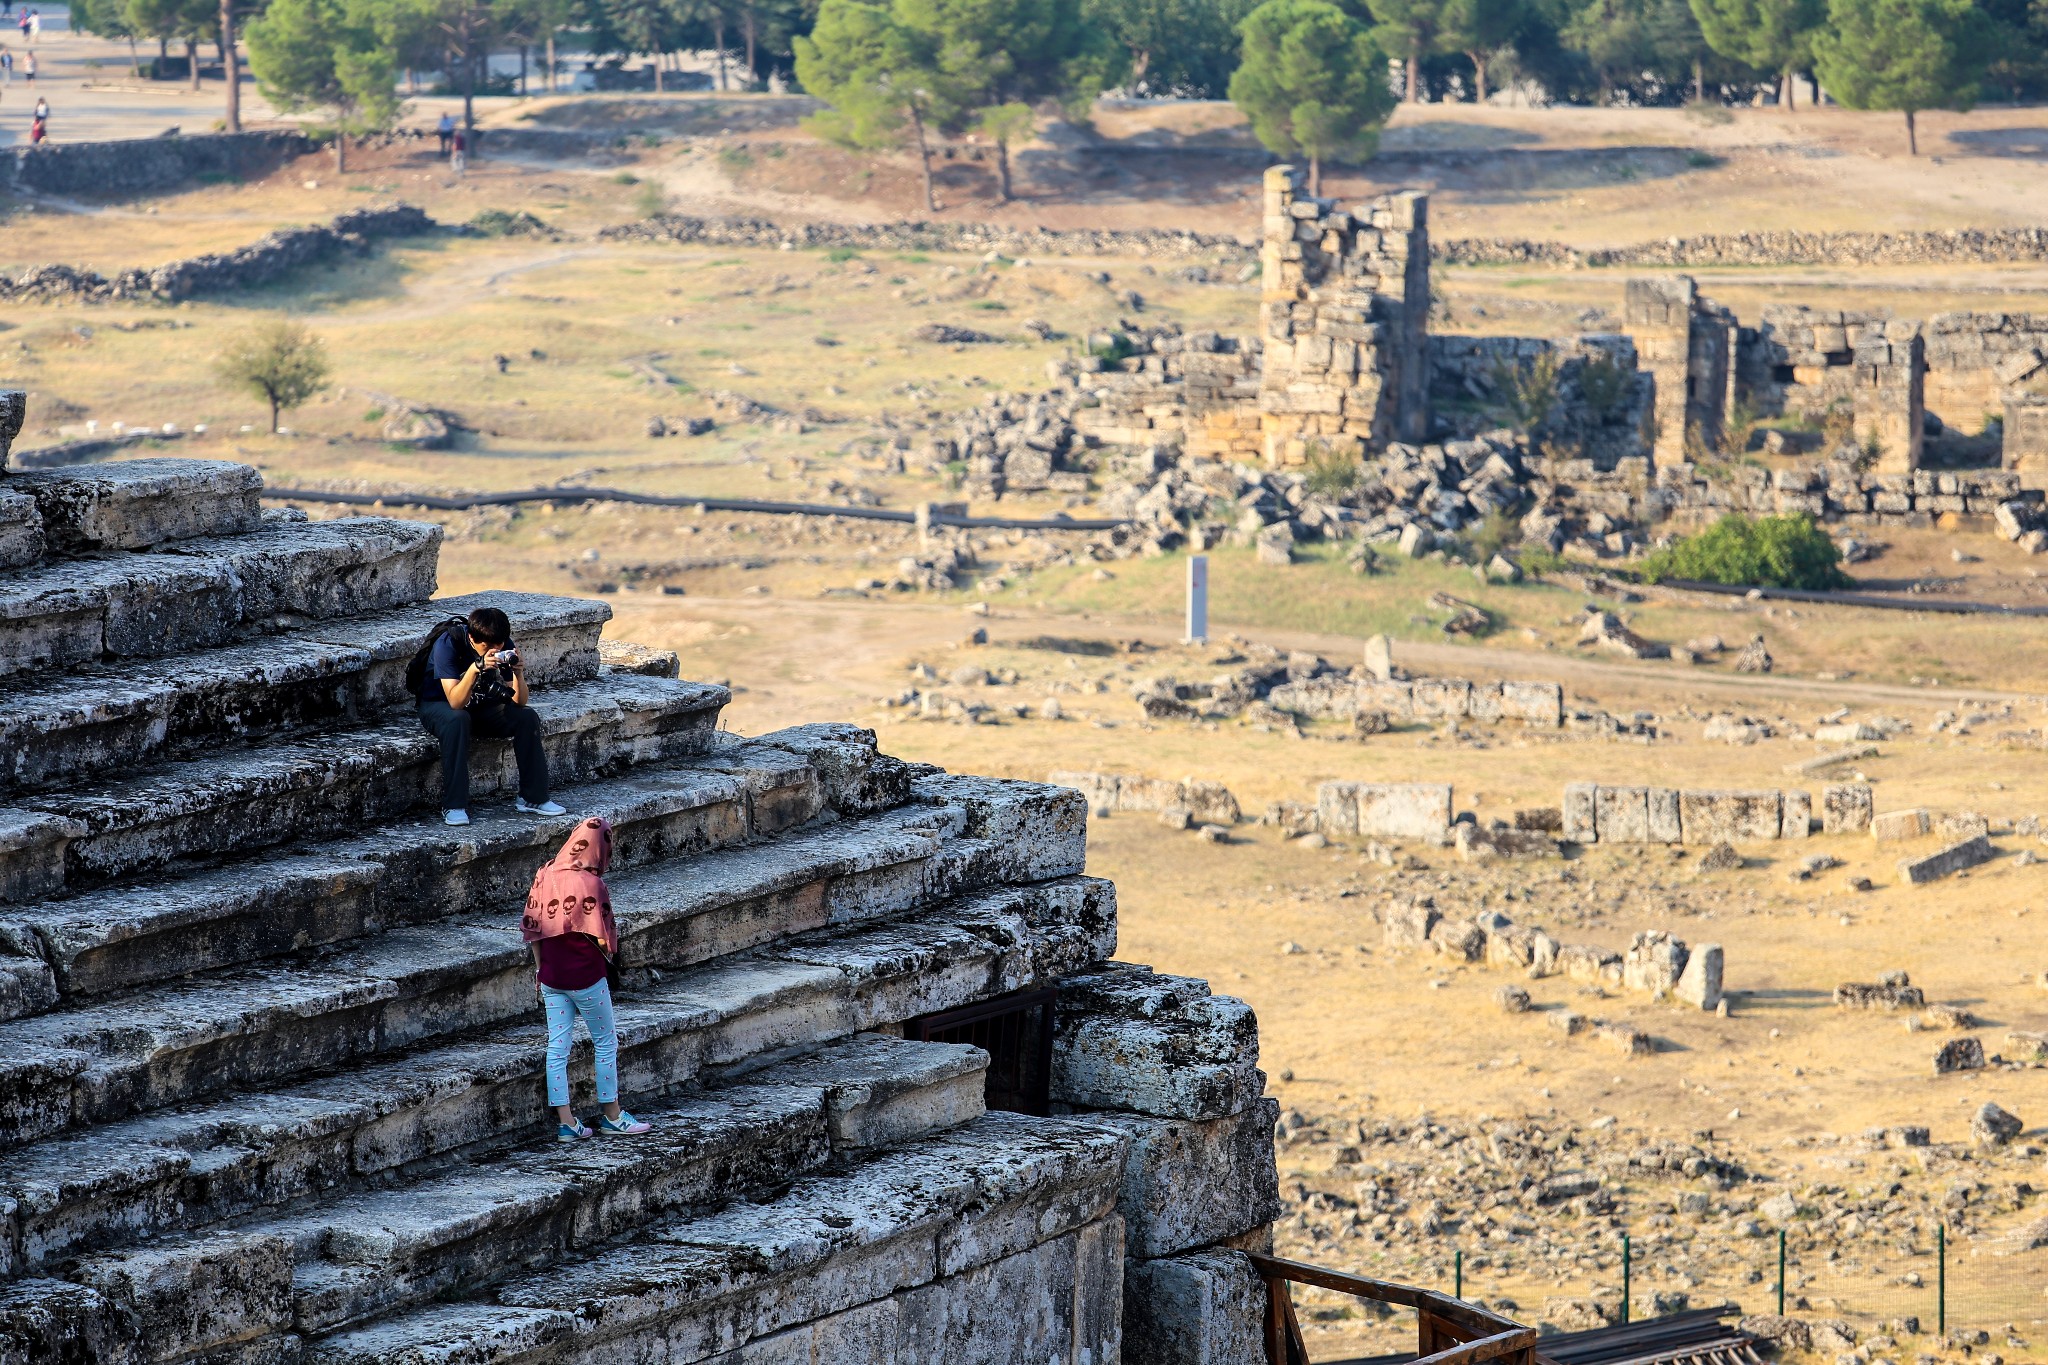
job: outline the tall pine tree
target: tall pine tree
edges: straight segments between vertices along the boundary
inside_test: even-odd
[[[1326,0],[1267,0],[1244,21],[1242,60],[1229,85],[1231,101],[1245,111],[1260,142],[1276,155],[1306,154],[1310,163],[1310,192],[1319,195],[1321,164],[1326,158],[1365,159],[1377,148],[1378,132],[1396,104],[1385,75],[1386,59],[1364,26]]]
[[[1830,0],[1827,27],[1813,40],[1817,70],[1824,88],[1842,104],[1855,109],[1901,111],[1905,116],[1910,154],[1917,156],[1916,113],[1928,109],[1967,110],[1974,106],[1991,50],[1993,31],[1972,0]]]

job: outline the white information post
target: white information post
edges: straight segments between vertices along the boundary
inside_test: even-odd
[[[1206,643],[1208,632],[1208,607],[1209,595],[1208,560],[1205,554],[1190,555],[1187,564],[1186,609],[1186,640],[1191,643]]]

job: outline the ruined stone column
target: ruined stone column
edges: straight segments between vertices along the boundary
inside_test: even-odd
[[[1879,449],[1876,473],[1906,473],[1920,467],[1924,435],[1924,343],[1916,328],[1909,336],[1893,337],[1889,328],[1882,339],[1859,338],[1855,348],[1854,415],[1858,437],[1875,441]]]
[[[1625,285],[1625,316],[1636,343],[1640,366],[1652,374],[1655,384],[1653,459],[1658,463],[1675,464],[1686,460],[1689,434],[1708,450],[1720,445],[1731,394],[1735,332],[1732,317],[1698,294],[1696,283],[1690,276],[1631,279]]]
[[[1412,192],[1386,196],[1351,211],[1303,194],[1300,172],[1289,165],[1268,169],[1264,180],[1261,325],[1265,349],[1260,399],[1262,445],[1269,464],[1302,464],[1317,447],[1359,454],[1395,439],[1422,440],[1427,429],[1429,271],[1426,196]]]

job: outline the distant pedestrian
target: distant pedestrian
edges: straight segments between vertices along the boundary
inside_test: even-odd
[[[14,64],[14,59],[11,50],[0,46],[0,85],[11,85],[11,81]]]
[[[50,107],[45,99],[38,97],[32,112],[32,117],[38,120],[46,121],[50,113]]]
[[[31,20],[28,12],[24,11],[19,17],[17,23],[24,46],[28,43],[31,27]]]
[[[47,136],[45,118],[38,116],[32,120],[30,131],[30,141],[33,146],[42,143]]]
[[[28,85],[33,86],[37,78],[38,64],[36,53],[31,50],[25,54],[25,79]]]
[[[439,154],[446,159],[450,154],[456,125],[450,114],[444,112],[437,121],[436,130],[439,141]]]
[[[28,13],[29,26],[28,35],[31,45],[40,36],[42,21],[39,11],[31,9]]]
[[[452,140],[451,166],[454,173],[458,176],[463,175],[466,169],[467,138],[465,130],[458,128],[453,131]]]

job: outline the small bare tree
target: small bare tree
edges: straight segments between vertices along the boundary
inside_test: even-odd
[[[300,405],[326,387],[329,368],[324,346],[303,324],[291,318],[279,318],[260,324],[229,343],[215,362],[216,373],[223,382],[269,403],[271,433],[277,433],[281,411]]]

